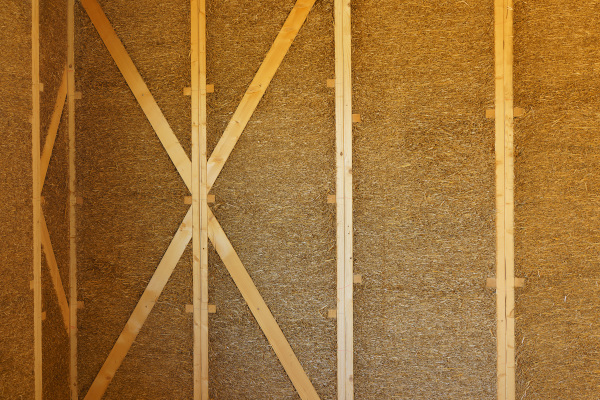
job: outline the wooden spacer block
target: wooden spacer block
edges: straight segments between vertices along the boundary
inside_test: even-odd
[[[185,307],[185,312],[188,313],[193,313],[193,305],[191,304],[186,304]]]
[[[208,313],[213,314],[215,314],[217,309],[215,304],[208,304]],[[193,305],[191,304],[186,304],[185,309],[186,313],[193,313]]]
[[[77,196],[76,199],[76,204],[79,205],[83,205],[83,197],[79,196]]]
[[[521,117],[525,114],[525,110],[522,108],[518,107],[513,109],[513,117]]]
[[[207,196],[207,203],[211,204],[216,202],[216,198],[214,194],[210,194],[208,195]],[[184,204],[188,204],[191,205],[192,203],[192,196],[185,196],[184,199]]]
[[[40,196],[40,201],[43,206],[45,203],[45,198],[44,196]]]
[[[44,85],[43,83],[39,83],[39,90],[40,92],[44,92]]]
[[[525,279],[523,278],[519,278],[515,277],[514,280],[514,287],[516,288],[520,288],[525,286]],[[496,278],[487,278],[486,281],[486,287],[491,288],[496,288]]]
[[[77,308],[80,309],[84,309],[84,301],[80,301],[82,300],[78,301],[77,302]]]
[[[183,95],[186,96],[191,96],[191,87],[184,87],[183,90]]]
[[[331,204],[335,204],[336,202],[336,196],[334,195],[328,195],[327,198],[327,203]]]
[[[30,282],[30,290],[33,290],[34,288],[34,282],[32,279]]]
[[[41,315],[42,322],[43,321],[45,321],[47,317],[47,315],[46,311],[43,311]]]
[[[184,199],[184,204],[190,204],[191,206],[192,202],[192,196],[185,196]]]
[[[360,114],[352,114],[352,122],[355,123],[361,122],[361,118]]]
[[[74,99],[77,100],[81,100],[82,98],[82,93],[83,92],[78,91],[74,92]]]
[[[337,317],[337,310],[335,309],[330,309],[329,308],[327,317],[331,319],[336,319]]]
[[[490,119],[494,119],[495,117],[495,109],[486,109],[486,118]]]
[[[207,95],[209,93],[214,93],[215,89],[214,84],[207,84],[206,87],[206,91]]]
[[[362,284],[362,275],[358,274],[354,274],[353,278],[353,282],[356,284]]]
[[[327,79],[327,87],[331,88],[335,87],[335,79]]]

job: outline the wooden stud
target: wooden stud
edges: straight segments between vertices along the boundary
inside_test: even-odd
[[[97,0],[81,0],[81,4],[87,13],[122,74],[164,147],[187,187],[191,192],[191,162],[172,130],[138,71],[115,32]]]
[[[41,227],[42,231],[41,240],[46,261],[57,298],[59,307],[67,333],[69,333],[69,322],[70,316],[69,305],[59,271],[52,245],[49,233],[43,213],[41,215]]]
[[[46,175],[53,149],[59,126],[67,94],[67,67],[65,66],[54,107],[47,133],[41,157],[40,166],[40,173],[41,189],[42,191],[45,181]]]
[[[337,317],[337,310],[335,309],[329,309],[328,312],[327,317],[330,319],[336,319]]]
[[[335,0],[334,5],[335,25],[334,29],[335,33],[336,117],[336,192],[339,196],[337,200],[337,284],[338,288],[337,305],[337,347],[338,361],[337,367],[338,386],[338,400],[349,400],[354,398],[353,373],[353,259],[352,184],[352,123],[358,119],[352,114],[351,48],[351,7],[350,0]]]
[[[328,195],[327,198],[327,203],[331,204],[335,204],[336,202],[336,196],[334,195]]]
[[[361,118],[360,114],[352,114],[352,121],[353,123],[357,123],[361,122]]]
[[[215,249],[220,256],[223,262],[250,309],[297,391],[301,399],[320,399],[309,379],[276,321],[252,280],[220,225],[209,208],[208,210],[209,221],[208,226],[209,237]]]
[[[40,27],[39,0],[32,0],[32,29],[31,33],[32,41],[32,182],[33,226],[33,283],[34,319],[33,323],[34,349],[34,400],[42,400],[42,298],[41,275],[41,194],[40,160],[41,156],[40,146]]]
[[[191,88],[192,126],[192,177],[193,243],[193,336],[194,340],[193,353],[194,400],[209,400],[208,377],[208,255],[207,204],[206,200],[207,196],[206,177],[207,173],[206,140],[206,31],[205,0],[191,0]]]
[[[209,191],[217,178],[230,154],[246,126],[269,85],[275,73],[279,67],[316,0],[297,0],[293,8],[273,43],[264,60],[231,119],[222,136],[212,153],[208,163],[208,177],[207,188]]]
[[[496,228],[497,232],[496,269],[497,323],[497,396],[499,400],[515,400],[515,368],[514,299],[514,189],[513,106],[513,0],[495,0],[495,80],[496,84],[495,119],[496,142],[495,146],[496,158]]]
[[[336,80],[334,79],[327,79],[327,87],[332,88],[336,87],[335,86],[335,84]]]
[[[76,140],[75,131],[75,80],[74,33],[75,29],[74,10],[74,0],[67,0],[67,71],[68,135],[69,191],[69,286],[70,293],[69,300],[69,312],[70,368],[70,386],[71,400],[79,399],[77,364],[78,355],[77,350],[77,312],[78,308],[77,287],[76,210],[76,206],[79,202],[76,196],[76,151],[75,144]]]
[[[191,239],[192,233],[192,212],[191,207],[187,213],[146,288],[123,330],[85,396],[84,400],[101,399],[142,327],[169,279],[174,269],[184,252]]]

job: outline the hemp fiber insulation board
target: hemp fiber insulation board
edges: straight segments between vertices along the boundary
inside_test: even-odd
[[[77,90],[82,91],[82,100],[77,101],[77,184],[84,203],[78,210],[78,268],[79,298],[85,302],[85,308],[79,311],[79,383],[82,396],[86,393],[126,323],[188,209],[183,200],[189,193],[143,112],[81,5],[76,2],[76,70]],[[99,2],[177,137],[188,154],[190,149],[190,97],[183,95],[183,88],[190,85],[190,5],[188,0],[151,1],[112,0]],[[192,315],[185,312],[185,305],[191,302],[191,246],[183,256],[105,394],[104,399],[184,399],[192,397]]]
[[[515,2],[514,22],[515,106],[525,108],[525,116],[515,121],[515,205],[516,227],[515,236],[516,276],[526,278],[525,287],[516,290],[517,399],[571,399],[596,398],[600,380],[599,314],[600,304],[599,270],[600,232],[600,137],[598,133],[600,126],[600,1],[588,1],[573,3],[555,0],[540,2]]]
[[[65,104],[54,147],[48,168],[42,194],[44,201],[42,205],[43,210],[64,289],[68,294],[69,248],[68,202],[68,151],[67,108]],[[62,80],[67,59],[67,0],[40,0],[40,80],[44,85],[44,90],[41,94],[40,114],[41,122],[41,147],[43,147],[47,137],[48,128],[57,98],[57,93]],[[45,399],[65,399],[69,397],[69,345],[67,333],[45,257],[42,256],[42,281],[43,309],[46,313],[42,334],[43,350],[43,395]]]
[[[485,119],[485,109],[494,105],[493,1],[429,1],[357,0],[352,3],[354,112],[361,115],[361,122],[354,127],[354,182],[355,272],[362,275],[363,284],[355,289],[355,394],[357,399],[495,399],[496,393],[495,294],[485,287],[486,278],[495,275],[494,121]]]
[[[32,269],[33,260],[32,249],[32,132],[30,120],[32,113],[31,82],[31,1],[9,0],[3,3],[0,15],[0,30],[12,33],[0,35],[0,45],[3,55],[0,60],[0,129],[3,133],[0,143],[0,228],[0,274],[5,282],[0,293],[0,335],[3,344],[0,350],[0,398],[25,398],[30,399],[34,397],[33,357],[33,292],[30,288],[30,282],[33,278]]]
[[[336,321],[327,317],[327,310],[336,306],[335,219],[335,205],[327,203],[327,194],[335,194],[335,123],[334,90],[325,84],[334,74],[333,1],[318,0],[309,15],[211,191],[216,197],[216,204],[211,207],[321,398],[333,399],[336,393]],[[217,305],[217,313],[210,316],[209,326],[210,344],[210,390],[212,399],[294,399],[298,397],[289,379],[220,259],[213,251],[209,260],[209,302]],[[208,94],[208,152],[212,151],[295,2],[291,0],[225,1],[208,0],[207,5],[207,83],[215,85],[215,94]]]

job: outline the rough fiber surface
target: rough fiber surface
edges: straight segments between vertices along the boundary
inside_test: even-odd
[[[85,201],[78,210],[79,296],[86,306],[79,314],[79,380],[81,395],[85,394],[117,339],[187,211],[184,198],[188,191],[84,10],[77,4],[76,75],[83,99],[77,102],[77,149],[78,193]],[[119,0],[100,3],[182,145],[189,151],[190,131],[190,100],[181,93],[190,80],[189,42],[189,0],[148,1]],[[191,253],[186,251],[105,395],[105,399],[188,399],[192,397],[192,332],[191,315],[185,313],[185,303],[191,303]]]
[[[3,1],[0,16],[0,29],[4,32],[0,37],[0,48],[3,55],[0,60],[0,130],[3,134],[0,143],[0,275],[5,283],[0,292],[0,334],[2,345],[0,349],[0,398],[13,399],[23,398],[28,399],[33,398],[33,293],[29,288],[29,283],[32,278],[32,223],[31,128],[30,119],[32,107],[31,102],[31,2],[22,0]]]
[[[485,120],[485,108],[493,106],[493,3],[488,1],[418,1],[408,2],[355,0],[353,4],[353,40],[354,112],[361,114],[362,122],[354,128],[354,183],[355,271],[363,275],[363,285],[355,290],[355,392],[358,399],[493,399],[495,395],[495,297],[493,291],[485,288],[485,277],[493,276],[495,268],[494,187],[494,132],[492,120]]]
[[[326,196],[335,192],[335,138],[333,89],[326,87],[326,80],[334,76],[333,19],[333,1],[318,0],[225,166],[212,191],[218,200],[213,210],[320,396],[325,399],[334,399],[336,391],[336,349],[335,320],[327,319],[327,310],[335,307],[335,206],[326,203]],[[210,302],[216,304],[218,312],[210,317],[210,383],[212,399],[293,399],[298,397],[290,381],[217,254],[210,254]],[[209,95],[209,151],[216,144],[295,2],[291,0],[238,1],[208,1],[208,83],[215,84],[216,93]]]
[[[598,212],[600,205],[600,138],[597,133],[600,126],[600,36],[597,29],[600,23],[600,1],[589,1],[573,3],[553,0],[542,2],[516,2],[515,10],[515,106],[526,108],[526,115],[515,123],[516,159],[515,171],[516,221],[516,275],[527,278],[525,288],[517,290],[516,306],[517,352],[517,399],[590,399],[598,397],[597,389],[600,385],[600,353],[598,340],[600,299],[599,279],[600,223]]]
[[[67,108],[65,104],[63,115],[42,193],[44,200],[43,208],[64,288],[68,296],[69,244],[68,228],[68,155]],[[44,90],[41,94],[41,147],[45,144],[46,135],[56,99],[58,88],[61,82],[67,56],[67,0],[42,0],[40,4],[40,79],[44,86]],[[42,269],[43,309],[48,315],[43,324],[43,381],[44,399],[65,399],[69,397],[69,342],[63,319],[46,262],[43,256]]]

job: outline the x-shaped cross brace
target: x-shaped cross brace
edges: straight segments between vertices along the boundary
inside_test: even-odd
[[[210,209],[206,207],[208,214],[208,236],[245,300],[302,399],[318,399],[319,397],[272,314],[246,270],[225,233]],[[316,0],[298,0],[292,10],[214,150],[207,164],[207,174],[206,193],[210,190],[277,70],[313,5]],[[192,190],[192,165],[157,104],[100,6],[96,0],[80,0],[83,6],[148,119],[188,189]],[[126,325],[87,393],[85,400],[100,399],[106,390],[153,307],[192,236],[192,214],[191,206]]]

